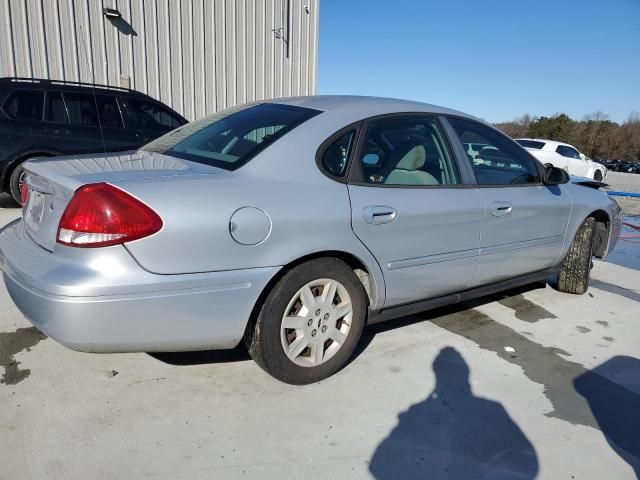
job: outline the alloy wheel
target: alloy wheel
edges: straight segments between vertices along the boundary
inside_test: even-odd
[[[351,299],[344,285],[333,279],[324,278],[309,282],[296,292],[287,305],[281,323],[281,342],[285,353],[290,360],[298,365],[306,367],[315,367],[324,363],[334,356],[340,349],[347,339],[351,326],[353,311]]]

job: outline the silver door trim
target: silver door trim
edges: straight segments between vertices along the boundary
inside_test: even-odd
[[[387,265],[388,270],[393,270],[413,267],[436,263],[472,258],[477,258],[480,249],[469,249],[453,252],[443,253],[421,257],[399,260],[391,262]]]
[[[561,235],[550,237],[544,237],[523,241],[494,245],[480,248],[479,256],[501,253],[544,245],[549,244],[563,242],[565,237]]]

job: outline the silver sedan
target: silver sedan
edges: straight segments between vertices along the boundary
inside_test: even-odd
[[[248,104],[187,124],[132,153],[43,159],[27,162],[23,217],[0,232],[0,262],[8,290],[17,306],[38,329],[72,349],[94,352],[173,351],[234,348],[244,339],[252,358],[266,371],[282,381],[299,385],[320,380],[338,371],[353,353],[365,325],[476,297],[545,278],[562,291],[580,295],[587,290],[592,256],[603,257],[613,248],[620,228],[619,208],[591,182],[571,181],[564,171],[538,163],[527,151],[489,125],[460,112],[421,103],[381,98],[316,96]],[[468,154],[470,144],[483,145],[477,157]]]

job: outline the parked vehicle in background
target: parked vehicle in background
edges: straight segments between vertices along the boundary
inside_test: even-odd
[[[597,162],[602,164],[606,167],[608,171],[619,171],[619,169],[621,161],[619,160],[596,160],[599,161]]]
[[[558,168],[563,169],[572,175],[590,178],[601,182],[606,176],[607,172],[607,168],[603,165],[592,160],[584,155],[571,145],[564,143],[545,139],[519,138],[514,140],[525,148],[539,160],[544,164],[548,163]]]
[[[626,173],[632,173],[639,174],[640,172],[640,162],[636,162],[624,161],[620,163],[618,171]]]
[[[73,154],[123,151],[135,149],[165,133],[186,123],[183,117],[165,105],[142,93],[127,89],[79,83],[36,79],[0,78],[0,189],[11,193],[16,201],[20,201],[20,188],[23,178],[22,162],[33,158]]]
[[[319,96],[273,100],[236,107],[185,125],[131,153],[33,160],[25,164],[27,198],[22,218],[0,231],[0,263],[9,295],[29,320],[49,336],[74,349],[97,352],[170,351],[234,348],[244,339],[252,357],[266,372],[287,383],[302,384],[322,380],[340,369],[353,354],[365,324],[400,317],[547,278],[561,291],[580,295],[587,290],[592,256],[604,257],[616,244],[621,224],[620,209],[608,195],[590,186],[570,182],[566,171],[544,165],[500,131],[460,112],[422,103],[380,98]],[[478,142],[483,163],[475,163],[464,146]]]

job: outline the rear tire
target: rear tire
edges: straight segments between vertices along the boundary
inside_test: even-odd
[[[254,328],[248,330],[245,340],[250,355],[259,366],[275,378],[288,384],[301,385],[320,381],[334,374],[345,365],[355,350],[365,324],[367,308],[366,293],[362,284],[351,268],[343,261],[333,258],[321,258],[306,262],[291,269],[277,282],[260,308]]]
[[[562,292],[581,295],[587,291],[592,263],[593,239],[594,239],[596,222],[593,217],[588,217],[580,227],[570,246],[569,251],[563,262],[557,279],[556,288]]]
[[[21,196],[20,185],[22,184],[24,175],[24,169],[21,163],[15,166],[10,176],[9,183],[9,191],[16,203],[21,204]]]

